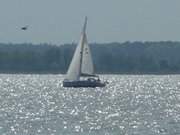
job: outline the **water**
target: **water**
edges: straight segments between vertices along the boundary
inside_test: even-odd
[[[108,86],[104,88],[75,88],[62,88],[61,83],[63,76],[61,75],[0,75],[0,135],[122,135],[176,135],[180,135],[180,76],[178,75],[163,76],[145,75],[141,76],[135,75],[110,75],[102,76],[103,79],[110,82]]]

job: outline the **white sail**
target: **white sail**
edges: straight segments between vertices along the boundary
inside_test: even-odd
[[[100,81],[99,77],[94,74],[94,70],[92,58],[90,48],[88,44],[86,33],[87,18],[86,17],[85,22],[81,35],[79,43],[76,49],[73,57],[68,70],[66,78],[63,82],[63,86],[66,87],[104,87],[105,85],[106,84]],[[79,77],[89,77],[87,78],[81,78]],[[96,77],[98,77],[99,78],[93,78]]]
[[[68,70],[66,77],[66,79],[71,80],[78,80],[80,76],[80,61],[81,53],[80,55],[81,49],[81,44],[78,44],[77,48],[76,49],[73,57]]]
[[[84,43],[83,48],[82,63],[81,72],[82,74],[93,75],[94,74],[94,70],[92,58],[90,48],[87,41],[87,37],[85,33],[84,34]]]
[[[83,49],[84,43],[84,38],[87,21],[87,19],[86,17],[83,29],[81,35],[79,43],[76,49],[70,65],[66,76],[66,79],[71,80],[79,80],[81,74],[82,58]]]
[[[85,23],[82,31],[80,40],[78,45],[76,49],[70,65],[67,73],[66,79],[71,80],[79,80],[80,76],[83,75],[93,75],[94,73],[94,69],[92,59],[91,53],[87,40],[86,32],[87,18],[85,19]]]

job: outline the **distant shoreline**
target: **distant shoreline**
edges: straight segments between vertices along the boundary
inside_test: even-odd
[[[177,72],[167,72],[165,73],[97,73],[95,74],[102,75],[180,75],[180,72],[175,73]],[[21,74],[26,75],[30,74],[39,75],[48,75],[49,74],[56,75],[60,74],[58,75],[66,75],[66,73],[56,72],[0,72],[0,74]]]
[[[132,42],[116,43],[118,42],[111,43],[107,43],[97,44],[99,43],[90,44],[90,48],[92,53],[92,57],[94,65],[95,73],[104,74],[120,74],[139,75],[150,74],[161,75],[176,74],[180,74],[180,42],[166,41],[160,41],[158,42]],[[68,68],[76,47],[76,44],[65,44],[57,46],[58,45],[43,44],[35,45],[26,43],[24,44],[0,43],[0,74],[65,74]]]

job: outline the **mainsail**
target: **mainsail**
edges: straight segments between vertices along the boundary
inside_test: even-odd
[[[94,73],[94,69],[92,60],[91,53],[87,40],[86,32],[87,18],[86,16],[85,21],[81,35],[79,43],[76,49],[70,65],[67,73],[66,79],[71,80],[79,80],[81,75],[93,75]]]
[[[85,33],[84,38],[84,44],[83,48],[84,46],[83,51],[82,62],[81,73],[82,74],[86,74],[93,75],[94,74],[94,70],[92,58],[90,48],[87,41],[87,37]]]

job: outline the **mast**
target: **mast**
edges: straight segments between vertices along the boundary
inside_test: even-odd
[[[87,20],[87,16],[86,15],[84,24],[83,29],[81,34],[82,36],[82,41],[81,45],[80,58],[80,64],[79,73],[81,74],[82,65],[82,61],[83,57],[82,59],[83,53],[84,48],[83,50],[84,46],[84,43],[86,34]]]

